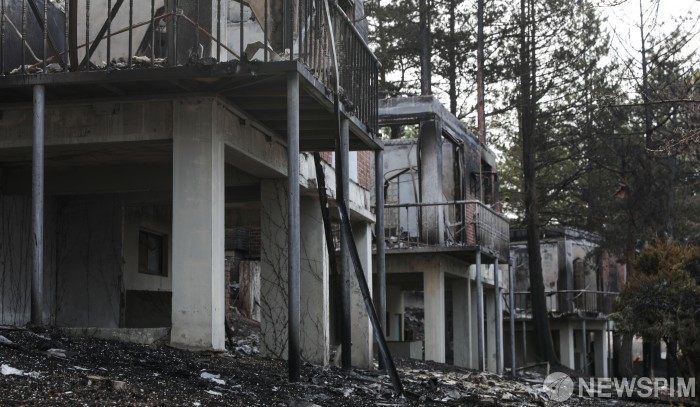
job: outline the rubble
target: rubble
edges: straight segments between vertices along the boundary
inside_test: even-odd
[[[302,365],[302,382],[290,383],[287,379],[287,366],[285,361],[260,356],[257,351],[258,341],[257,333],[244,329],[237,329],[237,336],[230,352],[190,352],[162,345],[146,345],[83,337],[66,337],[59,331],[3,330],[3,343],[11,341],[12,345],[0,346],[0,361],[3,378],[0,382],[0,405],[175,405],[179,406],[220,405],[244,406],[257,405],[308,407],[321,406],[446,406],[484,405],[513,406],[543,406],[551,404],[547,391],[542,385],[544,375],[531,370],[527,372],[529,382],[498,375],[457,368],[438,363],[399,359],[396,363],[406,394],[398,397],[394,392],[388,376],[377,370],[355,370],[348,372],[336,367],[324,367],[307,364]],[[567,401],[567,405],[596,405],[596,401],[575,397]],[[50,356],[49,349],[60,349],[66,358]],[[249,346],[252,352],[244,352]],[[631,405],[620,401],[619,405]]]

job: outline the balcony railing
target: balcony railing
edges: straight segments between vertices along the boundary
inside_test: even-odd
[[[545,295],[548,312],[556,314],[578,313],[597,314],[608,314],[613,311],[615,300],[620,293],[614,292],[594,291],[586,290],[561,290],[546,292]],[[515,308],[519,316],[531,315],[532,309],[531,294],[528,290],[527,292],[514,292]],[[504,296],[508,301],[507,292]]]
[[[229,0],[67,0],[61,1],[27,0],[3,0],[0,12],[0,75],[31,74],[50,74],[60,72],[106,71],[180,66],[191,64],[213,65],[230,61],[251,61],[270,62],[292,60],[301,61],[317,79],[330,90],[335,90],[335,71],[333,67],[331,38],[335,39],[338,61],[340,92],[346,111],[353,113],[367,126],[369,131],[377,135],[378,83],[379,63],[350,19],[334,0],[295,0],[286,1],[256,0],[241,1]],[[330,35],[329,20],[335,35]]]
[[[389,204],[385,205],[385,238],[387,242],[387,249],[407,249],[419,247],[444,247],[479,246],[497,253],[506,254],[509,249],[509,223],[504,217],[480,201],[464,201],[437,203],[423,203]]]

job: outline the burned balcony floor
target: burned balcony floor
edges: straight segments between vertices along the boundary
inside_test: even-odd
[[[274,0],[241,2],[229,0],[191,2],[154,0],[135,3],[121,0],[94,2],[67,1],[39,3],[7,0],[1,10],[0,30],[0,110],[32,102],[32,85],[46,86],[46,104],[144,99],[151,100],[171,99],[182,95],[220,97],[237,106],[277,135],[286,138],[289,109],[296,109],[288,99],[288,76],[295,74],[300,76],[299,103],[300,147],[302,151],[333,151],[338,127],[333,92],[339,93],[340,116],[350,121],[350,149],[381,149],[377,140],[377,82],[379,64],[342,6],[315,0],[298,0],[289,4]]]

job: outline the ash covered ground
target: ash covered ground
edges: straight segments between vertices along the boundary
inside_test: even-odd
[[[468,405],[539,406],[552,405],[542,386],[530,381],[519,380],[433,363],[405,360],[395,361],[407,394],[400,397],[394,393],[388,377],[377,371],[354,370],[346,372],[334,366],[322,367],[306,364],[302,367],[302,382],[288,383],[286,362],[259,356],[256,329],[239,321],[234,324],[236,336],[227,352],[217,353],[194,352],[171,348],[165,344],[143,345],[84,337],[70,337],[60,330],[0,327],[0,406],[53,406],[57,405],[106,406],[219,406],[359,406]],[[564,405],[599,405],[596,400],[573,397]],[[633,405],[616,401],[613,405]]]

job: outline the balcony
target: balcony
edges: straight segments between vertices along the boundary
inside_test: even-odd
[[[509,224],[507,219],[482,202],[474,200],[466,200],[457,202],[389,204],[385,205],[385,236],[387,253],[394,251],[451,252],[457,253],[473,251],[477,249],[505,260],[508,256],[509,244]]]
[[[620,294],[616,292],[595,291],[587,290],[562,290],[558,291],[550,291],[545,293],[548,310],[550,314],[555,316],[576,315],[590,317],[598,317],[607,315],[613,311],[615,300]],[[516,317],[532,318],[531,292],[527,291],[525,292],[514,292]],[[504,296],[508,302],[508,293],[504,294]]]
[[[279,135],[286,135],[286,74],[298,71],[301,80],[300,113],[301,150],[333,150],[336,125],[332,93],[335,89],[334,42],[337,61],[341,114],[350,119],[350,142],[353,149],[376,149],[378,129],[378,73],[380,65],[351,20],[335,1],[309,0],[286,1],[276,0],[215,0],[203,1],[165,0],[156,1],[92,0],[67,0],[63,2],[36,0],[5,0],[0,11],[0,91],[2,104],[29,103],[32,95],[31,85],[47,85],[47,104],[56,101],[167,97],[185,94],[213,94],[229,100]]]

